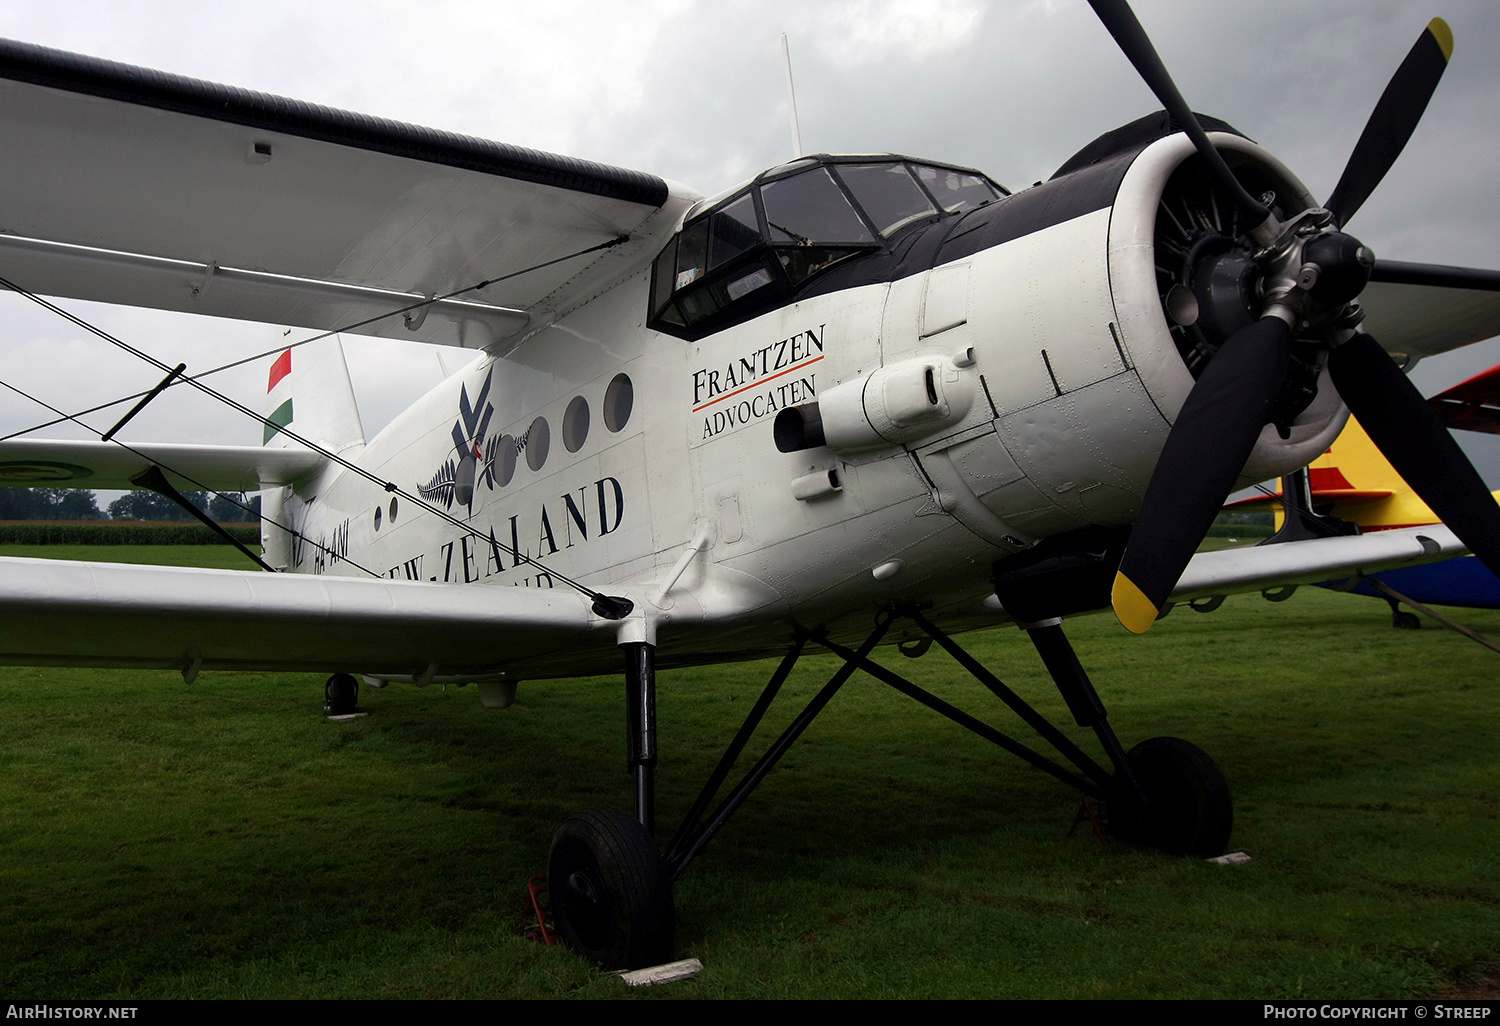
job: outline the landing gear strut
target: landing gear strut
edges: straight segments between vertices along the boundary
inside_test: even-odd
[[[1421,628],[1421,623],[1416,614],[1401,610],[1397,601],[1387,596],[1386,598],[1392,614],[1392,629],[1416,630]]]
[[[672,876],[654,841],[655,815],[654,771],[657,759],[654,659],[655,645],[642,642],[621,645],[626,664],[627,769],[635,778],[636,817],[605,805],[587,808],[566,820],[552,841],[548,865],[548,884],[559,935],[580,955],[609,969],[631,969],[665,962],[671,953],[673,929]]]
[[[670,957],[673,915],[671,887],[850,677],[859,669],[1105,805],[1111,829],[1120,839],[1177,854],[1212,857],[1225,851],[1232,826],[1232,801],[1221,770],[1200,748],[1178,738],[1154,737],[1125,752],[1108,721],[1106,711],[1056,619],[1023,625],[1078,723],[1094,731],[1114,772],[1094,760],[917,610],[881,613],[872,632],[855,651],[819,635],[800,636],[783,659],[662,854],[654,844],[654,772],[657,752],[653,645],[638,643],[622,645],[627,667],[627,765],[635,779],[636,817],[601,805],[583,810],[564,823],[553,842],[549,863],[549,885],[559,933],[579,953],[610,968],[638,968]],[[899,615],[911,621],[1028,724],[1073,767],[1064,766],[931,694],[868,657]],[[829,681],[716,806],[715,798],[810,639],[845,660]]]
[[[1150,738],[1125,753],[1107,720],[1105,709],[1057,620],[1025,627],[1080,727],[1093,728],[1117,771],[1106,804],[1114,835],[1131,843],[1158,848],[1170,854],[1210,858],[1225,852],[1233,822],[1232,800],[1222,771],[1207,753],[1187,741],[1171,737]]]

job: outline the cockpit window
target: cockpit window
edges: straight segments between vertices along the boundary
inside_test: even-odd
[[[923,183],[938,201],[946,213],[956,213],[976,208],[997,199],[997,194],[987,182],[978,176],[947,169],[919,165],[916,170]]]
[[[752,196],[745,195],[720,211],[715,212],[709,221],[711,241],[710,267],[716,269],[735,257],[761,244],[761,237]]]
[[[740,190],[695,206],[692,218],[659,254],[651,273],[651,327],[690,339],[733,325],[796,296],[806,282],[835,266],[885,248],[882,242],[913,223],[982,206],[1000,195],[981,175],[913,163],[903,158],[803,158],[766,173]]]
[[[851,164],[838,166],[837,172],[882,237],[888,237],[901,228],[937,213],[931,202],[903,164]]]
[[[830,175],[826,166],[767,184],[760,189],[773,244],[791,243],[804,246],[820,243],[873,243],[875,239]]]
[[[708,230],[708,221],[703,221],[684,230],[681,234],[678,246],[675,277],[673,286],[674,290],[680,290],[699,278],[707,270]]]

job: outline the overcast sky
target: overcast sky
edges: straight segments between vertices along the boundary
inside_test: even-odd
[[[106,3],[0,2],[0,35],[375,115],[653,172],[712,194],[789,157],[791,146],[780,32],[789,33],[804,146],[809,152],[902,152],[976,166],[1013,189],[1043,178],[1090,139],[1159,106],[1082,1],[981,3],[974,0],[803,2],[516,3]],[[1446,0],[1442,10],[1382,0],[1256,3],[1139,1],[1136,10],[1191,105],[1228,121],[1281,157],[1320,197],[1327,196],[1384,85],[1430,17],[1446,16],[1456,37],[1454,58],[1412,143],[1349,228],[1384,257],[1500,268],[1500,207],[1495,198],[1500,153],[1500,5],[1491,0]],[[5,295],[0,377],[72,409],[154,384],[157,374],[13,296]],[[201,368],[278,344],[282,328],[70,303],[70,308],[163,359]],[[349,338],[345,345],[369,434],[440,377],[440,366],[427,346]],[[129,428],[126,437],[254,444],[260,428],[176,388]],[[1429,394],[1500,361],[1500,340],[1424,363],[1415,378]],[[44,420],[47,412],[8,395],[0,404],[0,432]],[[261,401],[263,367],[219,382],[252,406]],[[1493,484],[1500,483],[1500,438],[1470,441]]]

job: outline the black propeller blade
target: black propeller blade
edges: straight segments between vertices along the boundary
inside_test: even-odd
[[[1125,0],[1089,0],[1091,7],[1124,53],[1176,123],[1185,131],[1214,173],[1229,192],[1240,211],[1250,225],[1259,226],[1270,217],[1270,211],[1243,187],[1210,141],[1190,108],[1178,90],[1142,27]]]
[[[1387,460],[1432,510],[1488,568],[1500,575],[1500,507],[1451,435],[1415,387],[1371,336],[1361,333],[1331,352],[1327,369],[1341,397]]]
[[[1500,291],[1500,271],[1444,265],[1386,260],[1377,260],[1372,270],[1371,281],[1388,283],[1487,291]]]
[[[1339,182],[1325,205],[1340,226],[1345,225],[1378,185],[1404,148],[1421,118],[1451,56],[1453,41],[1451,30],[1442,18],[1434,18],[1422,33],[1390,81],[1370,117],[1350,157]]]
[[[1150,628],[1230,491],[1271,414],[1287,371],[1292,337],[1289,327],[1279,317],[1264,317],[1232,334],[1219,349],[1196,382],[1174,424],[1155,469],[1113,587],[1112,604],[1122,624],[1137,634]]]
[[[1265,316],[1231,335],[1208,362],[1176,420],[1154,471],[1113,588],[1112,603],[1121,623],[1138,634],[1151,626],[1248,459],[1263,426],[1270,421],[1287,371],[1293,338],[1287,319],[1300,317],[1305,303],[1335,314],[1361,290],[1370,273],[1369,253],[1348,236],[1326,231],[1291,250],[1269,252],[1263,273],[1271,274],[1275,260],[1290,265],[1275,272],[1286,276],[1306,258],[1331,278],[1321,286],[1317,275],[1296,294],[1277,293],[1277,315]],[[1327,368],[1340,395],[1396,470],[1486,565],[1500,574],[1500,507],[1418,391],[1370,335],[1358,334],[1332,349]],[[1327,207],[1342,227],[1378,185],[1413,134],[1452,52],[1452,34],[1443,19],[1433,19],[1395,73],[1371,116]],[[1275,239],[1280,230],[1268,210],[1244,189],[1206,137],[1125,0],[1089,0],[1095,12],[1161,102],[1187,134],[1265,242]],[[1427,265],[1376,265],[1375,277],[1478,288],[1495,288],[1493,274]]]

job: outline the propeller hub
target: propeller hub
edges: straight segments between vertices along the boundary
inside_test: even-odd
[[[1304,287],[1313,301],[1322,308],[1337,311],[1360,294],[1368,282],[1375,262],[1374,253],[1356,238],[1342,232],[1324,232],[1308,240],[1301,249],[1302,275],[1299,279],[1299,287],[1304,277],[1309,283]]]

